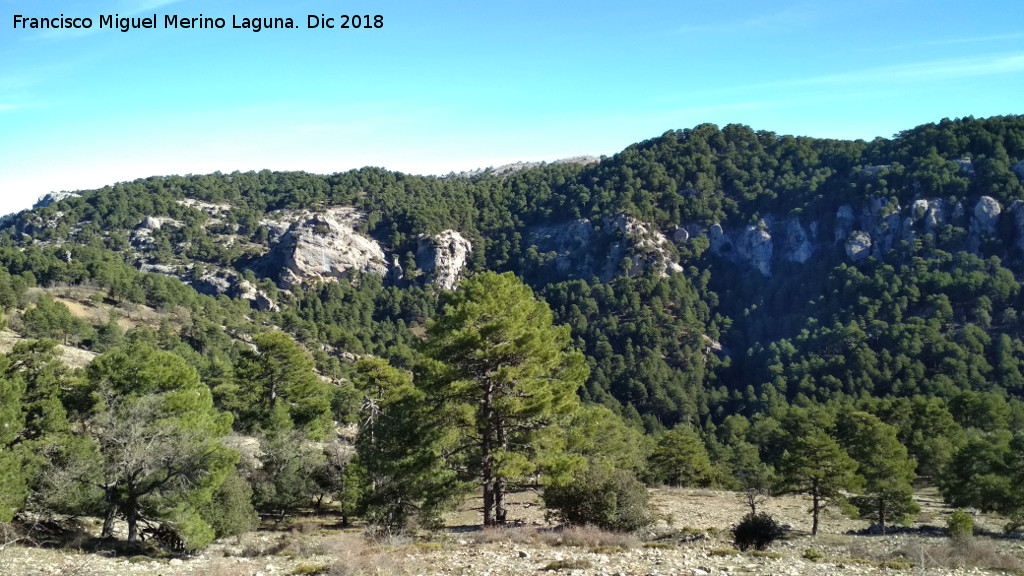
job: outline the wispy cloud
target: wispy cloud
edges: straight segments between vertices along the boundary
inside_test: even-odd
[[[5,104],[0,104],[0,112],[15,110],[19,108],[21,107],[17,105]]]
[[[956,38],[939,40],[925,42],[922,44],[928,46],[935,45],[946,45],[976,43],[995,42],[1010,40],[1020,39],[1024,38],[1024,32],[1019,33],[1015,33],[975,37]]]
[[[843,72],[805,76],[762,83],[725,87],[687,94],[691,97],[728,99],[729,97],[748,98],[750,94],[768,95],[785,91],[788,96],[796,96],[795,92],[820,90],[832,92],[847,87],[855,88],[862,93],[867,89],[914,85],[925,86],[939,82],[989,76],[1019,74],[1024,73],[1024,53],[1005,53],[962,58],[915,62],[871,67]]]
[[[857,71],[817,76],[788,82],[799,85],[826,85],[873,82],[919,83],[1024,72],[1024,52],[1014,54],[989,55],[967,58],[941,60],[875,67]]]

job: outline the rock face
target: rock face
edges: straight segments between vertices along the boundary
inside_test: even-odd
[[[871,254],[872,242],[870,235],[864,232],[856,232],[849,238],[845,244],[845,250],[848,257],[855,262],[859,262],[864,260]]]
[[[805,262],[813,256],[814,248],[811,239],[798,219],[790,219],[786,225],[786,233],[784,255],[785,259],[791,262],[800,263]]]
[[[68,198],[76,198],[81,196],[79,194],[68,192],[51,192],[39,198],[32,208],[33,209],[43,208]]]
[[[731,238],[725,234],[721,224],[715,223],[708,228],[708,237],[710,245],[710,249],[715,253],[721,255],[732,251],[733,245]]]
[[[1014,216],[1015,246],[1022,256],[1024,253],[1024,202],[1018,200],[1013,203],[1009,209],[1009,212]]]
[[[945,202],[940,199],[930,201],[925,220],[925,225],[926,231],[931,232],[938,226],[945,222]]]
[[[848,205],[841,205],[837,211],[835,221],[835,243],[845,242],[849,237],[853,229],[854,213],[852,206]]]
[[[988,196],[982,196],[974,208],[970,222],[968,234],[968,249],[972,251],[977,251],[980,247],[982,238],[993,235],[997,227],[1002,208],[998,201]]]
[[[253,269],[264,276],[276,277],[283,286],[347,277],[355,273],[386,275],[389,268],[382,248],[376,241],[356,232],[354,227],[366,216],[352,207],[334,207],[325,212],[298,219],[284,232],[266,255],[253,264]]]
[[[1012,171],[1017,175],[1019,179],[1024,180],[1024,160],[1022,160],[1013,166]]]
[[[559,275],[588,279],[598,274],[595,268],[595,246],[597,231],[588,219],[579,219],[557,224],[534,227],[527,234],[527,244],[537,246],[539,253],[555,253],[554,267]]]
[[[562,277],[590,279],[596,276],[606,282],[621,274],[636,276],[651,268],[665,276],[683,271],[676,261],[674,245],[662,234],[648,224],[620,212],[616,217],[603,219],[595,225],[585,218],[552,225],[537,226],[529,230],[526,238],[527,246],[535,246],[548,270]],[[688,232],[680,227],[673,232],[674,237],[688,237]],[[621,269],[625,258],[629,258],[628,270]]]
[[[756,225],[747,226],[736,245],[738,254],[766,277],[771,277],[771,261],[773,253],[773,245],[772,238],[767,229],[766,223],[762,220]]]
[[[987,196],[982,196],[975,207],[971,224],[971,232],[977,231],[977,233],[990,235],[994,233],[998,222],[999,216],[1002,210],[1001,205],[994,198]]]
[[[631,258],[632,266],[626,273],[631,276],[639,275],[648,269],[656,269],[661,276],[682,272],[682,267],[677,264],[668,249],[671,244],[664,235],[633,217],[621,213],[606,224],[612,233],[622,238],[622,242],[617,242],[611,246],[603,275],[603,279],[610,279],[615,276],[621,261],[626,257]]]
[[[452,230],[446,230],[433,237],[420,235],[416,258],[418,267],[427,274],[428,280],[443,290],[453,290],[457,285],[468,256],[472,249],[472,243],[463,237],[459,232]]]

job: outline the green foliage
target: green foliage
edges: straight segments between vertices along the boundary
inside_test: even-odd
[[[200,509],[200,516],[214,531],[217,538],[239,535],[256,529],[259,524],[259,519],[252,503],[253,493],[251,486],[235,471],[228,474],[212,496],[209,502]]]
[[[991,434],[972,434],[966,444],[956,452],[944,476],[940,477],[940,486],[944,499],[951,505],[961,507],[975,507],[982,511],[996,511],[1008,515],[1014,515],[1024,509],[1024,490],[1021,483],[1024,478],[1024,466],[1018,457],[1024,447],[1024,435],[1011,436],[1006,430]]]
[[[751,548],[758,550],[765,550],[773,543],[784,536],[786,530],[767,513],[757,513],[751,512],[744,516],[733,530],[734,540],[734,546],[741,551],[745,551]]]
[[[385,360],[373,358],[357,361],[354,382],[363,398],[359,415],[359,433],[357,438],[358,466],[348,469],[346,489],[345,503],[355,505],[360,512],[365,507],[367,522],[386,530],[405,529],[414,516],[422,525],[432,525],[438,521],[440,511],[463,489],[454,472],[444,468],[442,453],[444,431],[431,425],[431,406],[424,402],[424,393],[413,386],[410,374],[392,367]]]
[[[266,332],[253,337],[256,350],[242,353],[236,366],[234,383],[217,391],[224,399],[222,404],[236,415],[238,429],[248,433],[259,431],[273,432],[284,420],[288,420],[287,429],[293,425],[311,438],[322,439],[333,421],[330,406],[330,388],[313,372],[313,362],[288,333]]]
[[[273,516],[278,522],[312,505],[314,497],[319,489],[316,480],[316,472],[324,463],[324,455],[321,449],[309,441],[303,433],[295,430],[289,430],[279,425],[272,434],[261,438],[259,459],[261,466],[250,474],[249,481],[253,487],[253,500],[257,509]]]
[[[576,525],[591,524],[607,530],[629,532],[645,527],[653,522],[646,487],[637,480],[631,471],[617,470],[603,465],[591,465],[576,473],[571,482],[546,486],[543,493],[544,504],[551,515],[563,522]]]
[[[563,447],[551,445],[550,427],[570,416],[579,406],[576,392],[588,374],[581,353],[569,349],[570,337],[568,326],[554,326],[551,310],[512,274],[483,273],[463,281],[455,292],[446,295],[442,312],[429,327],[419,379],[434,413],[430,414],[435,426],[446,431],[444,453],[452,455],[446,464],[461,472],[465,480],[482,484],[484,493],[484,524],[504,523],[506,512],[503,500],[508,483],[527,478],[550,453],[558,454]]]
[[[946,530],[950,538],[961,541],[969,539],[973,536],[974,525],[972,516],[961,509],[956,509],[947,520],[947,525]]]
[[[26,335],[33,338],[48,338],[61,340],[65,345],[78,342],[84,337],[89,329],[88,324],[72,315],[67,306],[56,300],[50,294],[44,294],[33,308],[28,309],[24,314],[24,327]]]
[[[913,472],[917,464],[908,458],[906,448],[898,441],[895,428],[885,424],[876,417],[862,412],[853,412],[840,417],[839,431],[840,441],[854,460],[858,462],[858,473],[865,479],[863,494],[851,499],[852,504],[858,509],[863,517],[879,522],[884,533],[887,521],[901,522],[916,514],[921,508],[914,502],[912,484],[917,475]]]
[[[26,484],[22,469],[22,452],[13,445],[22,433],[24,424],[24,416],[21,404],[24,393],[24,382],[19,379],[0,374],[0,523],[10,522],[16,512],[21,511],[26,495]],[[5,368],[4,373],[9,367],[9,362],[6,357],[0,357],[0,364]]]
[[[649,472],[652,481],[673,486],[709,486],[713,479],[712,467],[704,444],[697,432],[690,426],[681,425],[661,435],[649,458]]]
[[[780,493],[790,493],[807,494],[812,498],[812,535],[816,535],[819,524],[819,513],[827,504],[843,501],[843,491],[856,490],[862,482],[861,478],[855,474],[858,465],[825,430],[815,427],[802,436],[795,437],[780,461],[778,471],[781,482],[779,488]]]
[[[574,414],[566,430],[568,435],[567,450],[586,459],[592,465],[601,465],[629,471],[638,474],[645,469],[647,464],[648,440],[641,431],[626,424],[622,419],[605,406],[584,405]]]
[[[683,423],[693,426],[712,465],[706,480],[677,480],[761,491],[797,433],[792,414],[818,406],[829,421],[819,421],[860,464],[865,477],[864,514],[889,517],[906,497],[904,458],[887,431],[881,437],[887,456],[873,463],[835,417],[851,411],[870,413],[892,428],[923,479],[940,483],[949,501],[1017,514],[1024,504],[1013,434],[1024,422],[1024,327],[1019,240],[1010,212],[1024,190],[1011,168],[1024,158],[1024,116],[944,120],[865,143],[794,137],[733,125],[704,125],[665,133],[590,165],[553,164],[501,176],[487,173],[465,178],[418,177],[369,168],[326,176],[269,172],[156,177],[113,185],[7,219],[0,232],[0,306],[21,336],[44,337],[106,353],[128,342],[148,342],[181,357],[214,390],[218,408],[234,412],[238,432],[268,432],[293,427],[314,438],[327,433],[331,420],[354,422],[369,415],[354,387],[352,355],[381,357],[397,369],[416,370],[421,403],[431,390],[429,361],[417,366],[415,349],[443,301],[415,264],[419,236],[454,228],[474,242],[468,272],[507,271],[517,274],[551,307],[552,323],[570,327],[564,346],[581,350],[589,375],[576,390],[581,401],[603,406],[649,437],[632,453],[620,448],[636,439],[607,414],[578,416],[565,434],[547,427],[494,460],[512,484],[528,473],[561,482],[590,460],[638,471],[654,437]],[[105,409],[94,387],[40,373],[38,392],[20,413],[0,436],[16,435],[0,447],[6,460],[0,484],[15,486],[17,506],[77,506],[91,498],[82,484],[73,490],[61,469],[93,457],[90,435],[66,436]],[[407,281],[393,283],[370,274],[279,291],[254,262],[276,242],[264,220],[277,209],[317,211],[328,205],[351,205],[367,214],[358,231],[373,235],[402,261]],[[621,267],[586,262],[618,242],[603,233],[579,251],[552,246],[548,232],[584,219],[601,228],[624,213],[665,235],[719,223],[729,233],[756,223],[777,242],[771,278],[752,273],[728,246],[712,248],[705,234],[659,246],[686,271],[665,277],[640,265],[655,256],[650,249],[624,242]],[[432,410],[407,434],[384,429],[371,475],[403,495],[413,516],[434,491],[414,470],[435,458],[468,471],[460,480],[478,482],[477,448],[443,459],[470,427],[435,427],[434,416],[449,423],[480,420],[464,410],[469,403],[431,394],[433,405],[463,406],[460,410]],[[874,257],[852,264],[833,240],[837,208],[850,205],[862,229],[901,227],[891,247],[876,236]],[[281,310],[257,311],[245,299],[197,294],[202,275],[223,268],[257,284]],[[114,314],[97,327],[75,318],[50,292],[70,302],[92,291],[90,307],[117,306],[134,324],[154,310],[164,315],[159,332],[141,327],[122,337]],[[982,194],[997,198],[1004,210],[996,234],[978,240],[971,232],[971,212]],[[815,238],[814,257],[798,265],[782,254],[795,223]],[[243,345],[272,327],[292,335],[311,355],[280,341],[262,359]],[[424,416],[405,399],[390,406],[395,430]],[[150,232],[151,244],[132,236],[147,215],[181,222]],[[27,371],[0,385],[0,396],[29,385]],[[864,212],[893,216],[898,205],[912,220],[868,222]],[[163,263],[179,278],[136,270],[139,262]],[[215,222],[190,200],[226,204]],[[943,208],[944,219],[933,226],[918,199]],[[310,378],[311,367],[342,385],[332,388]],[[274,374],[287,374],[291,391],[277,394]],[[57,399],[72,422],[62,433]],[[424,461],[402,453],[400,447],[416,446]],[[890,494],[882,514],[878,494]],[[665,449],[654,460],[676,457]]]
[[[200,509],[211,501],[214,492],[234,468],[239,456],[219,441],[230,431],[231,415],[215,410],[209,389],[201,383],[196,372],[175,355],[155,350],[144,344],[134,344],[128,348],[97,357],[88,367],[87,375],[96,403],[80,428],[95,445],[95,459],[69,461],[68,466],[81,467],[72,474],[80,482],[99,489],[98,495],[103,499],[94,506],[106,508],[105,535],[109,535],[110,520],[119,515],[127,521],[129,542],[138,541],[138,523],[143,519],[163,520],[175,524],[191,549],[201,548],[213,540],[214,530],[200,518]]]

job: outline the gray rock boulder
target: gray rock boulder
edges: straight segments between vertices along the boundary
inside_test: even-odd
[[[916,222],[926,217],[929,212],[930,204],[929,200],[925,199],[917,199],[911,205],[909,218],[914,222]]]
[[[617,273],[619,264],[627,255],[631,258],[632,266],[626,273],[631,276],[637,275],[648,269],[656,269],[661,276],[682,272],[682,267],[676,262],[670,249],[671,244],[665,236],[645,223],[625,214],[621,213],[605,224],[609,232],[623,241],[611,244],[603,276],[609,279]]]
[[[79,194],[68,192],[51,192],[39,198],[32,208],[33,209],[43,208],[68,198],[76,198],[81,196]]]
[[[837,211],[835,221],[835,242],[837,243],[846,241],[852,232],[855,218],[853,207],[849,205],[841,205]]]
[[[939,198],[930,202],[928,210],[925,219],[925,227],[927,231],[932,232],[936,227],[945,223],[945,202]]]
[[[254,263],[253,269],[264,276],[279,278],[279,284],[292,285],[347,277],[355,273],[385,275],[389,270],[383,249],[375,240],[357,233],[354,229],[366,215],[350,207],[334,207],[325,212],[300,219],[291,225],[272,247],[269,253]]]
[[[991,235],[995,232],[1002,209],[998,201],[989,196],[982,196],[979,200],[974,209],[971,224],[971,233],[976,231],[982,235]]]
[[[786,223],[786,234],[784,250],[783,254],[785,259],[791,262],[800,263],[805,262],[813,256],[814,247],[808,234],[798,219],[793,218]]]
[[[734,247],[731,239],[724,231],[722,227],[719,223],[713,223],[708,230],[708,237],[711,251],[716,254],[723,255],[732,251]]]
[[[859,232],[852,233],[845,243],[845,250],[848,257],[855,262],[860,262],[867,259],[871,255],[872,243],[870,235],[865,232],[857,231]]]
[[[772,238],[763,221],[756,225],[750,225],[746,227],[736,245],[737,251],[742,258],[767,277],[771,277],[771,261],[773,253],[773,243]]]
[[[443,290],[453,290],[457,285],[469,254],[472,249],[472,243],[463,237],[459,232],[452,230],[446,230],[433,237],[422,235],[419,238],[416,258],[418,267],[428,275],[428,280]]]

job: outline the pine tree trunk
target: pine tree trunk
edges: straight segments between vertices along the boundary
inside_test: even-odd
[[[117,505],[110,505],[104,519],[103,527],[101,533],[101,538],[112,538],[114,534],[114,523],[116,519],[117,511]]]
[[[488,389],[484,396],[481,408],[481,417],[484,423],[484,427],[481,437],[481,452],[482,460],[481,473],[483,489],[484,526],[492,526],[495,522],[494,512],[495,506],[495,490],[494,439],[493,416],[491,405],[491,391]]]
[[[484,526],[492,526],[494,523],[493,513],[494,507],[494,493],[492,480],[485,480],[483,486],[483,509],[484,517],[483,522]]]
[[[495,519],[497,524],[502,524],[506,523],[507,511],[504,504],[504,496],[505,486],[503,481],[498,478],[495,482]]]
[[[135,496],[130,496],[126,505],[126,519],[128,526],[128,543],[138,542],[138,504]]]
[[[820,504],[819,491],[817,483],[816,481],[812,487],[813,511],[812,536],[816,535],[819,527],[819,516]]]
[[[880,497],[879,500],[879,519],[882,533],[884,536],[886,532],[885,521],[886,512],[885,507],[885,502],[884,498]]]

